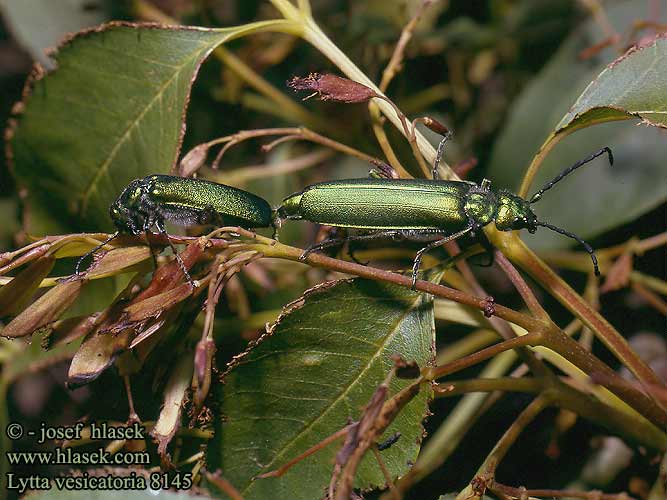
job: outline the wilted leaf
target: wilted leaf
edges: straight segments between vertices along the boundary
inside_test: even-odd
[[[14,172],[20,184],[27,188],[33,203],[47,202],[53,217],[69,220],[75,215],[72,225],[90,228],[110,225],[107,207],[131,180],[152,173],[166,173],[175,164],[185,128],[183,122],[190,89],[201,63],[216,46],[231,39],[276,25],[277,21],[267,21],[238,27],[213,30],[193,27],[166,27],[146,24],[138,25],[115,22],[74,36],[61,47],[57,57],[58,69],[34,82],[32,92],[25,104],[11,143],[14,157]]]
[[[113,249],[105,253],[94,265],[90,271],[85,274],[88,279],[94,279],[106,277],[114,275],[121,271],[150,258],[150,249],[146,246],[132,246]]]
[[[192,379],[193,365],[193,359],[192,355],[186,354],[180,358],[177,365],[172,368],[170,377],[164,390],[164,402],[157,421],[151,432],[158,442],[158,451],[163,457],[167,446],[180,426],[182,410],[186,395],[186,392],[190,385]]]
[[[169,290],[181,284],[185,278],[178,263],[175,259],[165,265],[161,266],[154,272],[152,280],[148,287],[144,290],[135,298],[134,302],[138,302],[154,296],[167,290]],[[183,263],[186,269],[189,269],[203,256],[204,244],[200,241],[189,244],[180,255]]]
[[[261,341],[233,363],[222,384],[215,385],[216,398],[221,407],[221,418],[217,424],[215,441],[209,446],[208,461],[213,467],[220,467],[227,478],[246,499],[275,498],[311,499],[320,497],[330,478],[337,446],[330,446],[296,465],[281,477],[252,481],[253,477],[277,468],[347,424],[349,418],[356,419],[394,363],[390,355],[399,354],[407,361],[414,360],[421,366],[428,364],[433,356],[433,320],[430,300],[423,295],[398,287],[362,280],[350,280],[314,288],[284,313]],[[422,433],[421,421],[426,411],[426,390],[404,408],[385,435],[399,431],[403,437],[381,455],[391,474],[395,476],[406,473],[408,461],[415,460]],[[373,459],[366,456],[358,471],[357,487],[384,486],[385,480]],[[410,383],[395,378],[390,385],[392,395]]]
[[[496,186],[517,189],[527,166],[546,138],[558,127],[562,127],[571,112],[583,113],[585,102],[602,104],[591,99],[606,96],[610,107],[623,103],[633,112],[665,110],[667,87],[667,65],[659,64],[663,56],[654,47],[635,52],[610,69],[604,69],[616,56],[611,48],[601,52],[597,59],[578,60],[579,52],[604,38],[597,24],[591,21],[569,38],[516,102],[507,125],[494,146],[488,176]],[[534,206],[539,218],[573,232],[584,238],[589,238],[633,219],[667,199],[667,168],[664,159],[667,155],[665,132],[657,128],[641,127],[625,122],[603,124],[580,130],[564,139],[550,152],[536,177],[531,194],[566,167],[605,146],[613,150],[615,161],[613,168],[602,158],[579,170],[548,193]],[[640,99],[637,92],[629,92],[636,97],[626,102],[623,94],[629,83],[626,74],[635,61],[643,65],[643,70],[652,73],[651,90]],[[635,20],[637,11],[644,5],[640,0],[635,0],[612,5],[606,10],[611,22],[620,32]],[[543,249],[573,245],[574,241],[541,228],[534,236],[522,235],[532,247]],[[596,109],[586,116],[587,124],[608,119],[616,112]],[[627,114],[621,113],[616,118],[628,118]],[[590,95],[583,101],[576,98]],[[655,120],[656,113],[647,114]],[[601,71],[605,76],[596,80]],[[660,47],[667,41],[660,39]],[[598,93],[604,87],[606,94]]]
[[[34,332],[35,330],[56,320],[71,306],[78,296],[84,281],[76,280],[77,281],[63,282],[49,290],[15,318],[0,331],[0,336],[9,337],[19,337],[28,335]]]
[[[77,316],[58,321],[44,326],[38,333],[43,333],[43,337],[41,343],[44,348],[48,349],[54,346],[71,343],[75,340],[84,336],[92,329],[99,314],[93,314],[91,315]]]
[[[112,364],[118,354],[128,348],[130,341],[130,335],[126,335],[124,331],[119,334],[99,334],[96,332],[91,332],[84,340],[72,359],[68,373],[68,385],[72,388],[87,384],[96,378]]]
[[[173,261],[160,267],[154,272],[152,281],[147,288],[134,297],[126,304],[115,303],[105,311],[96,328],[87,335],[72,361],[68,375],[68,383],[73,386],[83,385],[95,379],[113,363],[120,354],[142,342],[174,319],[171,313],[176,310],[172,308],[192,293],[190,283],[182,283],[184,278],[177,261]],[[202,246],[196,242],[191,244],[180,254],[186,267],[190,268],[204,252]]]
[[[192,289],[189,283],[184,283],[176,287],[154,296],[140,301],[134,301],[124,309],[125,320],[129,322],[138,322],[156,316],[165,310],[172,307],[192,294]]]
[[[54,266],[55,260],[54,256],[45,256],[32,263],[22,271],[7,284],[0,288],[0,317],[16,314],[22,310],[24,306],[28,303],[37,290],[42,279],[46,277]]]

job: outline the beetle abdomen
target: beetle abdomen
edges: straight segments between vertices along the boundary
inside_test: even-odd
[[[267,227],[271,225],[272,219],[272,213],[270,205],[263,199],[249,192],[229,186],[203,180],[161,175],[153,175],[146,179],[152,183],[149,195],[165,218],[173,222],[185,225],[196,224],[237,225],[245,227]]]
[[[309,186],[299,196],[299,216],[313,222],[335,226],[364,229],[447,229],[456,230],[466,226],[467,220],[464,210],[464,198],[471,184],[460,182],[434,182],[426,180],[407,179],[397,180],[375,179],[370,178],[325,182]]]

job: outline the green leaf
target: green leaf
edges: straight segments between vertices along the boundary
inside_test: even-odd
[[[643,47],[632,49],[601,72],[598,76],[584,91],[574,105],[557,126],[558,133],[569,127],[582,127],[607,121],[629,119],[635,117],[641,119],[644,124],[667,127],[667,40],[662,36],[658,36],[653,42]]]
[[[28,189],[32,203],[48,206],[54,217],[70,221],[71,226],[89,228],[109,227],[108,206],[132,179],[152,173],[167,173],[176,162],[185,129],[184,120],[191,87],[202,62],[217,45],[246,34],[267,29],[276,29],[283,21],[268,21],[217,30],[192,27],[167,27],[145,24],[112,23],[77,34],[62,45],[56,58],[58,69],[33,82],[31,94],[25,103],[11,142],[14,159],[14,172],[20,184]]]
[[[655,63],[655,71],[662,71],[662,89],[658,92],[655,86],[661,81],[657,74],[646,85],[654,85],[653,90],[645,95],[644,110],[664,110],[667,88],[667,65],[660,66],[661,55],[652,48],[634,52],[609,69],[605,69],[616,54],[608,48],[595,59],[581,61],[578,57],[579,52],[605,38],[596,23],[588,22],[562,45],[557,53],[515,102],[508,122],[494,146],[488,176],[496,187],[517,189],[529,163],[546,138],[564,124],[572,111],[580,116],[560,133],[595,123],[599,124],[568,136],[549,153],[536,177],[531,194],[566,167],[607,145],[614,151],[615,163],[611,168],[603,156],[560,183],[534,206],[539,218],[573,232],[584,238],[590,238],[633,219],[665,201],[667,192],[664,187],[667,176],[667,147],[663,132],[656,128],[638,127],[633,123],[600,123],[612,118],[625,119],[629,115],[613,107],[625,103],[632,112],[640,111],[640,101],[622,95],[627,86],[627,74],[630,68],[640,72],[633,61],[638,55],[645,70]],[[615,5],[607,10],[611,23],[621,32],[635,20],[637,9],[644,4],[639,0],[633,0]],[[541,228],[534,236],[521,232],[530,246],[539,249],[563,247],[575,244],[572,240]],[[601,100],[594,101],[592,96],[603,96],[600,92],[604,86],[610,108],[585,108],[585,102],[601,104]],[[637,96],[641,89],[638,85],[630,94]]]
[[[393,365],[390,355],[399,354],[406,360],[415,360],[422,368],[433,358],[434,330],[431,300],[425,296],[396,286],[358,279],[322,285],[308,292],[286,310],[259,343],[233,362],[222,384],[217,384],[215,398],[220,403],[221,415],[217,422],[216,437],[208,450],[208,461],[212,469],[218,467],[247,500],[280,498],[303,499],[320,498],[331,477],[334,456],[343,441],[330,445],[297,464],[282,477],[252,480],[257,475],[278,468],[346,425],[349,419],[358,419],[361,411]],[[400,432],[402,437],[390,448],[382,452],[382,458],[393,477],[406,473],[409,461],[415,461],[423,431],[421,422],[426,412],[428,392],[423,390],[403,411],[388,429],[385,436]],[[356,486],[366,488],[382,486],[385,480],[374,457],[367,455],[358,471]],[[391,386],[392,396],[411,381],[393,379]]]

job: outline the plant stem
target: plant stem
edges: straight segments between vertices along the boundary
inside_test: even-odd
[[[499,338],[497,333],[488,329],[480,329],[469,334],[460,340],[441,349],[435,361],[436,366],[445,364],[476,351],[487,346]]]
[[[350,156],[356,157],[360,159],[371,163],[379,160],[376,158],[344,144],[317,133],[305,127],[282,127],[280,128],[274,128],[247,130],[243,130],[230,135],[214,139],[206,143],[208,147],[226,143],[213,162],[211,167],[216,168],[225,152],[233,146],[243,141],[254,138],[270,136],[285,136],[295,140],[300,139],[323,145],[323,146]]]
[[[478,392],[491,392],[495,391],[512,392],[538,393],[542,390],[544,385],[540,379],[520,377],[503,377],[499,378],[479,378],[467,380],[459,380],[437,384],[433,388],[436,398],[456,396],[462,394]]]
[[[550,152],[567,134],[558,134],[554,132],[548,136],[544,143],[540,147],[537,152],[523,177],[522,182],[517,194],[521,197],[525,199],[535,177],[543,161]]]
[[[371,101],[369,104],[369,111],[371,118],[372,128],[378,142],[388,162],[401,178],[410,178],[412,176],[402,165],[395,153],[390,143],[382,124],[383,120],[381,114],[380,109],[375,102]]]
[[[267,244],[249,246],[264,254],[264,256],[282,258],[305,263],[317,267],[321,267],[340,272],[376,280],[384,281],[406,287],[412,287],[412,277],[401,275],[388,271],[336,259],[315,253],[309,254],[304,261],[299,260],[304,250],[285,245],[257,235],[258,241],[266,241]],[[447,287],[422,280],[417,280],[416,290],[451,300],[483,310],[489,302],[485,298],[481,298]],[[529,331],[535,330],[545,327],[544,322],[539,321],[500,305],[495,305],[495,315],[520,326]]]
[[[513,265],[509,261],[502,252],[496,250],[494,253],[496,261],[517,290],[533,315],[538,318],[544,320],[548,320],[549,316],[543,308],[528,285]]]
[[[441,366],[424,368],[422,373],[425,379],[432,380],[451,374],[474,365],[508,350],[520,347],[537,345],[541,343],[541,334],[537,333],[531,333],[503,341],[474,353]]]
[[[204,168],[199,171],[203,173],[202,178],[234,186],[241,186],[254,179],[266,179],[272,177],[285,175],[313,167],[331,158],[336,153],[327,149],[317,149],[309,153],[282,161],[275,163],[247,166],[227,171],[223,171]]]
[[[591,500],[636,500],[624,493],[616,494],[603,494],[598,491],[592,491],[588,492],[571,490],[541,489],[528,489],[521,487],[519,488],[507,486],[494,481],[491,491],[498,492],[513,497],[519,498],[530,497],[541,497],[556,498],[560,497],[577,498],[581,498]]]
[[[386,92],[389,85],[397,73],[401,70],[406,46],[412,37],[415,28],[418,22],[425,10],[434,0],[423,0],[421,4],[412,18],[404,27],[397,43],[395,47],[389,62],[383,72],[381,81],[379,87],[382,92]]]
[[[526,271],[564,306],[579,318],[583,323],[594,331],[596,335],[619,360],[644,384],[661,384],[654,372],[648,367],[630,347],[627,342],[605,319],[531,251],[515,233],[501,232],[489,225],[485,227],[485,233],[496,247],[511,260],[517,263]],[[667,424],[667,413],[664,409],[660,412],[665,416],[661,419]]]

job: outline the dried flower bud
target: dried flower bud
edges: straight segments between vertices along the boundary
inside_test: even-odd
[[[359,103],[366,102],[375,97],[380,97],[374,90],[360,83],[341,77],[331,74],[326,74],[312,73],[306,77],[294,77],[286,84],[294,90],[303,90],[312,91],[318,94],[321,100],[326,101],[330,100],[332,101],[346,103]]]
[[[445,125],[433,118],[426,116],[428,117],[423,117],[420,121],[428,128],[434,132],[440,135],[445,136],[449,135],[451,133],[449,129]]]
[[[399,179],[400,177],[393,167],[380,160],[374,159],[370,162],[376,167],[369,171],[369,176],[376,178],[395,179]]]

